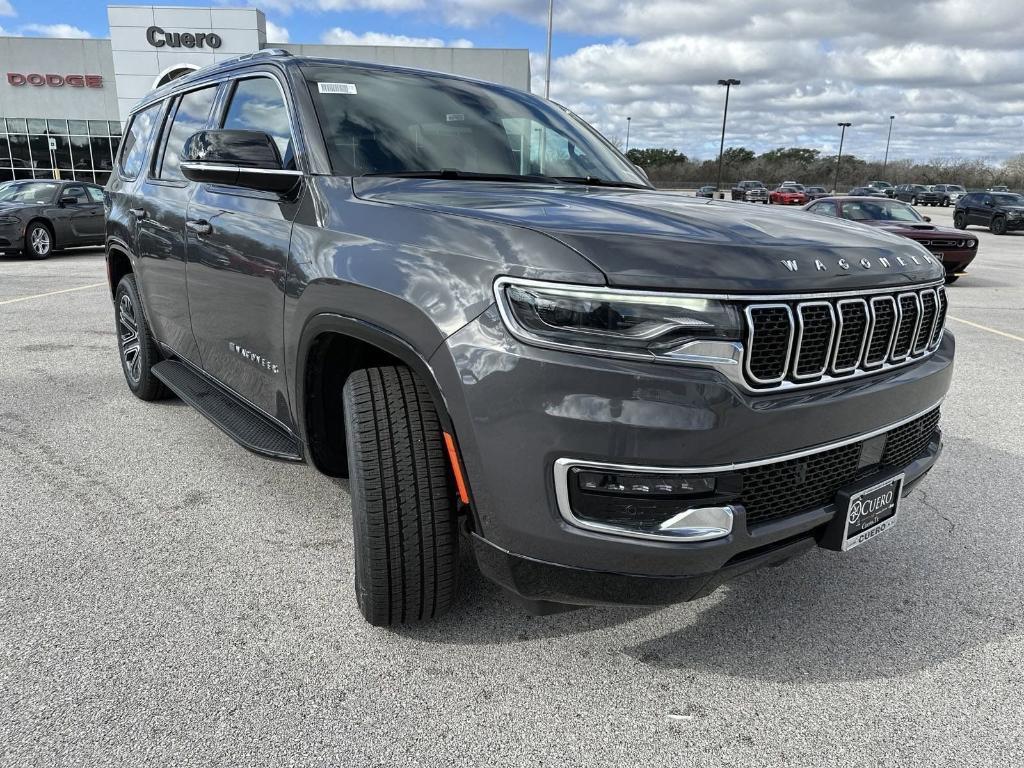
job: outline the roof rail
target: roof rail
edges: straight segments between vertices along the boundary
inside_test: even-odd
[[[217,65],[242,62],[260,58],[281,57],[289,57],[293,54],[286,50],[277,48],[268,48],[217,62]]]

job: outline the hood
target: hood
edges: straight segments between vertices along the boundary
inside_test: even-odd
[[[354,193],[361,199],[498,222],[543,233],[577,251],[603,272],[613,286],[715,292],[762,293],[849,290],[903,285],[942,277],[942,268],[921,245],[903,237],[843,220],[790,210],[695,198],[667,192],[582,186],[409,179],[353,178]]]
[[[963,231],[942,227],[926,222],[900,222],[880,220],[870,220],[857,223],[899,233],[912,235],[916,233],[960,239],[967,237]]]

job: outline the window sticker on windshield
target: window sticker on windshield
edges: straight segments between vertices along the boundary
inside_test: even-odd
[[[454,113],[452,114],[447,114],[446,117],[447,122],[451,122],[464,121],[466,115],[458,113]]]
[[[318,82],[317,84],[319,93],[327,94],[357,95],[356,85],[348,83]]]

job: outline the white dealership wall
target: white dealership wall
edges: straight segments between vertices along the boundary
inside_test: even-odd
[[[257,8],[193,8],[145,5],[108,5],[110,38],[88,40],[24,37],[0,37],[0,118],[102,119],[123,121],[136,101],[151,90],[160,75],[176,67],[201,67],[267,47],[265,14]],[[530,90],[529,54],[526,49],[443,48],[388,46],[335,46],[299,43],[278,46],[294,53],[398,65],[459,74]],[[102,85],[88,88],[42,85],[13,85],[5,73],[101,75]],[[213,33],[221,38],[220,48],[155,46],[147,39],[147,29],[156,26],[168,33]],[[344,14],[339,11],[328,18],[335,24]]]

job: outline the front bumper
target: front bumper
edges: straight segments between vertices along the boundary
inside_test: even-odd
[[[947,250],[942,252],[942,263],[948,275],[958,274],[966,270],[968,266],[972,263],[977,253],[977,249]]]
[[[744,392],[715,370],[607,358],[535,348],[510,337],[494,306],[449,339],[430,360],[443,392],[451,393],[447,401],[474,500],[473,540],[485,574],[530,600],[587,604],[591,602],[669,602],[692,597],[716,580],[787,556],[813,543],[834,512],[828,505],[748,528],[741,515],[729,536],[711,541],[689,542],[638,539],[583,529],[566,521],[559,513],[554,467],[559,458],[650,467],[708,467],[763,461],[879,431],[937,405],[945,394],[951,377],[954,340],[948,331],[935,353],[915,364],[864,378],[807,390],[753,394]],[[616,576],[638,577],[654,585],[651,599],[613,598],[602,590],[570,586],[585,579],[580,574],[598,574],[597,585]],[[907,487],[932,466],[939,447],[907,468]],[[538,587],[540,582],[561,572],[565,585]]]

